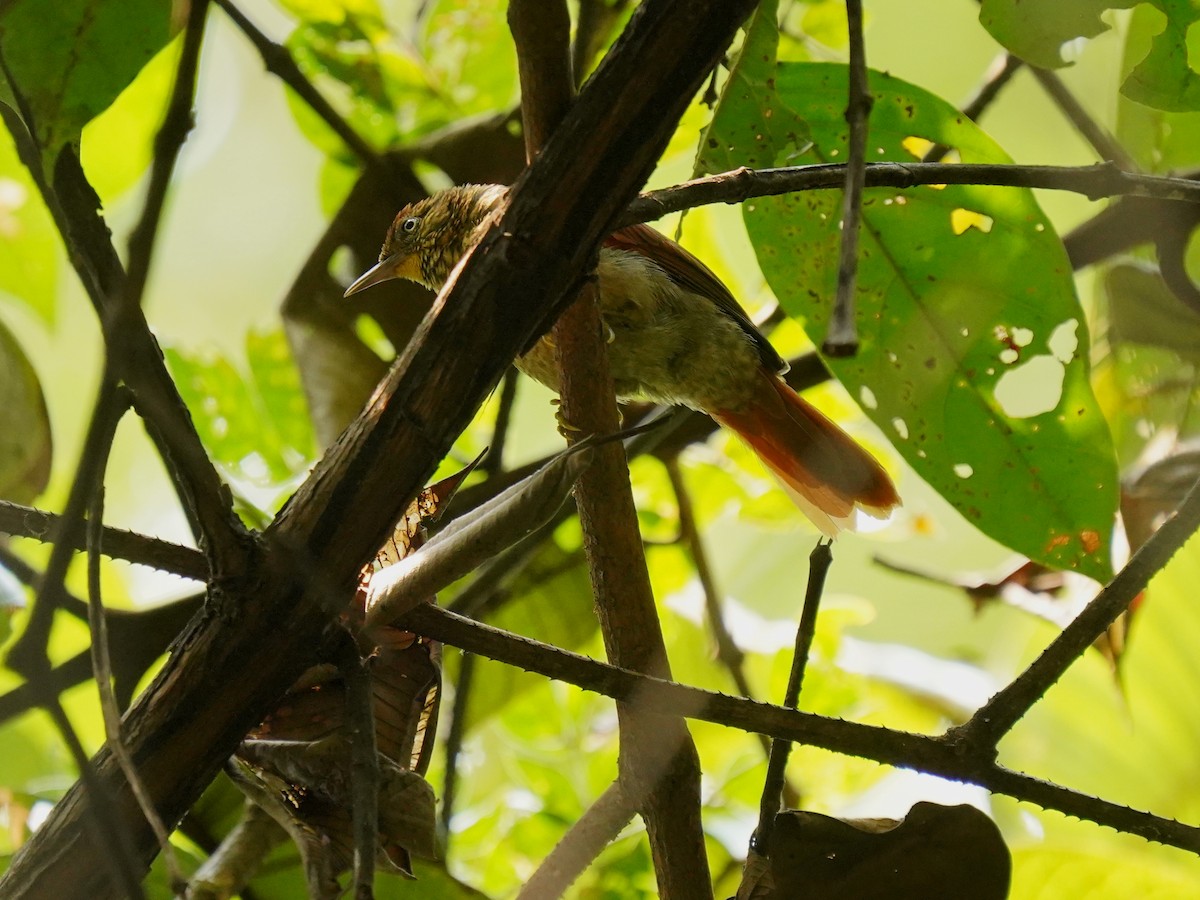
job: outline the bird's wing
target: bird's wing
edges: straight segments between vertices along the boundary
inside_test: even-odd
[[[690,292],[707,298],[739,325],[754,342],[764,364],[772,371],[781,373],[787,370],[787,364],[757,328],[721,280],[701,261],[681,246],[646,224],[638,224],[618,230],[606,239],[605,246],[614,249],[635,252],[647,257],[661,267],[674,282]]]

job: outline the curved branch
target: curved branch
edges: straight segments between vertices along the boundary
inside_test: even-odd
[[[960,743],[951,739],[905,732],[802,712],[670,682],[601,663],[590,658],[477,623],[431,605],[421,605],[404,618],[403,627],[451,645],[621,701],[635,702],[646,710],[664,715],[679,715],[884,763],[975,784],[1008,796],[1195,853],[1200,853],[1200,828],[1097,798],[1002,767],[988,759],[966,752]]]

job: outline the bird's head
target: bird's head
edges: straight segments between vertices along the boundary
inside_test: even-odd
[[[352,283],[345,293],[346,297],[382,282],[398,278],[414,281],[434,290],[439,290],[456,264],[474,244],[480,224],[504,199],[508,189],[498,185],[462,185],[447,189],[403,208],[397,215],[386,236],[378,263]]]

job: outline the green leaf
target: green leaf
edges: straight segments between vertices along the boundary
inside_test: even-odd
[[[150,59],[169,41],[171,33],[171,5],[157,0],[11,0],[0,13],[0,49],[15,93],[26,101],[32,122],[26,122],[42,150],[53,157],[64,144],[77,140],[83,126],[111,104]]]
[[[389,28],[378,5],[372,0],[333,4],[314,0],[288,0],[301,23],[286,43],[302,70],[324,93],[352,127],[376,147],[391,148],[472,115],[512,108],[518,96],[515,54],[506,24],[505,5],[494,0],[435,2],[423,7],[411,39],[400,39],[395,28]],[[346,151],[324,123],[304,103],[289,95],[290,106],[303,133],[329,156],[342,157]]]
[[[1200,10],[1189,0],[1153,0],[1153,5],[1166,15],[1166,23],[1160,33],[1153,37],[1149,52],[1130,74],[1122,85],[1121,92],[1128,97],[1145,105],[1168,111],[1185,112],[1200,109],[1200,74],[1189,63],[1189,49],[1194,44],[1200,51],[1200,36],[1188,40],[1194,30],[1192,26],[1200,19]]]
[[[806,108],[802,97],[793,109],[788,103],[789,99],[775,90],[774,81],[778,67],[776,54],[780,38],[775,0],[758,7],[750,22],[742,48],[722,92],[719,106],[703,138],[696,165],[697,174],[720,172],[744,165],[753,168],[793,164],[811,145],[804,120],[798,111]]]
[[[1118,98],[1116,136],[1140,166],[1148,172],[1165,173],[1190,168],[1200,163],[1200,117],[1184,112],[1173,112],[1144,105],[1124,93]],[[1121,74],[1123,79],[1128,78],[1149,54],[1155,41],[1162,38],[1163,15],[1148,4],[1142,4],[1133,11],[1126,29]],[[1196,54],[1200,55],[1200,32],[1192,40]]]
[[[440,94],[451,102],[461,117],[512,107],[519,99],[515,49],[506,20],[507,3],[496,0],[436,0],[427,14],[421,36],[421,50]]]
[[[0,322],[0,497],[22,503],[29,503],[41,493],[49,479],[52,450],[51,426],[40,383],[36,372],[14,336],[4,325]]]
[[[982,0],[979,19],[981,23],[998,42],[1026,62],[1044,68],[1058,68],[1071,64],[1062,55],[1063,45],[1081,38],[1093,38],[1111,27],[1100,18],[1106,9],[1124,9],[1135,5],[1141,0],[1056,0],[1052,3],[1023,3],[1019,0]]]
[[[1131,850],[1115,851],[1110,842],[1085,846],[1071,845],[1056,842],[1045,845],[1013,849],[1013,881],[1009,900],[1055,900],[1066,897],[1087,898],[1091,900],[1124,900],[1133,896],[1143,900],[1175,900],[1196,895],[1196,868],[1177,864],[1159,854]]]
[[[59,239],[51,218],[26,167],[21,163],[11,140],[6,135],[0,138],[0,290],[19,298],[48,325],[54,323],[58,265]]]
[[[251,333],[247,337],[248,373],[244,374],[231,360],[217,354],[191,353],[174,348],[165,349],[166,361],[191,412],[203,442],[215,459],[235,474],[261,485],[278,484],[304,471],[315,456],[314,441],[299,381],[282,333]]]
[[[1085,654],[1020,722],[1000,746],[1002,764],[1115,802],[1183,821],[1195,821],[1200,814],[1200,797],[1194,789],[1195,755],[1200,742],[1200,659],[1194,651],[1200,639],[1200,604],[1196,604],[1194,587],[1200,577],[1200,538],[1193,536],[1151,581],[1141,599],[1128,647],[1122,659],[1120,685],[1114,680],[1111,668],[1098,654]],[[1033,636],[1023,658],[1031,658],[1045,646],[1045,631]],[[1193,871],[1200,872],[1200,861],[1192,857]],[[1066,830],[1070,823],[1058,822]]]
[[[865,192],[856,302],[860,344],[858,356],[826,362],[916,471],[984,533],[1033,559],[1058,568],[1073,568],[1102,581],[1110,575],[1109,544],[1117,498],[1117,475],[1111,439],[1088,382],[1088,332],[1064,250],[1030,191],[973,186],[943,186],[904,191],[879,189]],[[836,289],[841,193],[824,191],[752,200],[742,210],[765,277],[786,310],[803,321],[811,337],[825,334]],[[871,73],[873,102],[867,158],[904,161],[918,158],[930,143],[946,143],[966,162],[1012,162],[988,137],[941,98],[881,73]],[[773,86],[779,96],[804,105],[808,134],[815,143],[801,161],[821,164],[846,159],[846,68],[831,64],[787,63],[776,65]],[[727,93],[709,135],[709,145],[740,147],[746,137],[725,127],[746,119],[746,110],[727,110]],[[772,115],[775,161],[757,140],[745,151],[767,165],[795,154],[788,126]],[[741,161],[735,149],[726,164]]]

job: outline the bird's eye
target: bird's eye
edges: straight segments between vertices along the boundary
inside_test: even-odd
[[[406,218],[401,224],[401,230],[406,233],[412,233],[416,231],[420,223],[420,219],[414,216]]]

